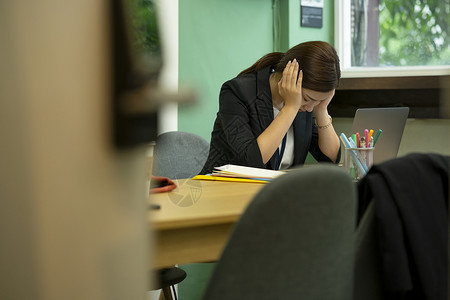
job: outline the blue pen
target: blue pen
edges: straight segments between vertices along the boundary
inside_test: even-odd
[[[359,160],[356,155],[355,150],[350,150],[350,154],[351,154],[355,163],[359,170],[360,170],[361,174],[365,175],[367,173]],[[346,147],[348,148],[352,148],[345,134],[343,133],[341,133],[341,139]]]

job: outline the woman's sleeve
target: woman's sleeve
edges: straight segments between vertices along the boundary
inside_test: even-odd
[[[312,121],[313,125],[312,126],[312,136],[309,151],[314,158],[319,162],[329,162],[337,164],[340,162],[341,152],[341,146],[339,149],[336,161],[335,163],[324,154],[322,152],[320,149],[318,142],[318,130],[316,126],[314,125],[315,123],[315,119],[313,116]]]
[[[221,123],[224,135],[225,141],[232,157],[232,163],[246,166],[264,168],[265,164],[263,163],[261,154],[254,131],[251,126],[251,120],[258,120],[258,116],[256,115],[255,104],[251,102],[256,99],[248,99],[252,97],[243,93],[246,91],[241,91],[225,83],[221,90],[219,100],[219,110],[218,117]]]

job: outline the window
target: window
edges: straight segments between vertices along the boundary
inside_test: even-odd
[[[140,60],[138,64],[140,63],[146,66],[143,68],[152,68],[154,70],[159,70],[161,66],[161,46],[160,42],[158,21],[155,0],[125,0],[129,14],[129,24],[131,28],[131,43],[133,54],[136,60]]]
[[[343,73],[361,70],[371,70],[384,75],[392,70],[397,75],[401,75],[398,71],[405,72],[411,76],[411,71],[416,72],[420,70],[420,75],[444,75],[450,73],[450,32],[449,28],[450,0],[336,0],[336,19],[335,45],[341,60]]]

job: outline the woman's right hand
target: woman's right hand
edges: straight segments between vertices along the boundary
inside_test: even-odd
[[[293,61],[289,61],[285,68],[283,72],[282,77],[278,83],[278,91],[280,95],[284,101],[284,105],[299,110],[302,104],[302,78],[303,74],[301,70],[299,71],[299,65],[295,58]],[[297,75],[299,72],[298,81],[297,79]]]

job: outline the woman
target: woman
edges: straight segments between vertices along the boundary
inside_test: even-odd
[[[221,90],[219,100],[219,109],[212,133],[209,156],[200,174],[211,173],[214,167],[226,164],[232,164],[278,170],[304,164],[309,151],[316,160],[338,163],[340,159],[340,142],[332,124],[332,119],[328,113],[327,108],[334,94],[340,78],[339,59],[333,47],[324,42],[316,41],[299,44],[284,53],[276,52],[265,55],[249,68],[243,71],[235,78],[224,83]]]

